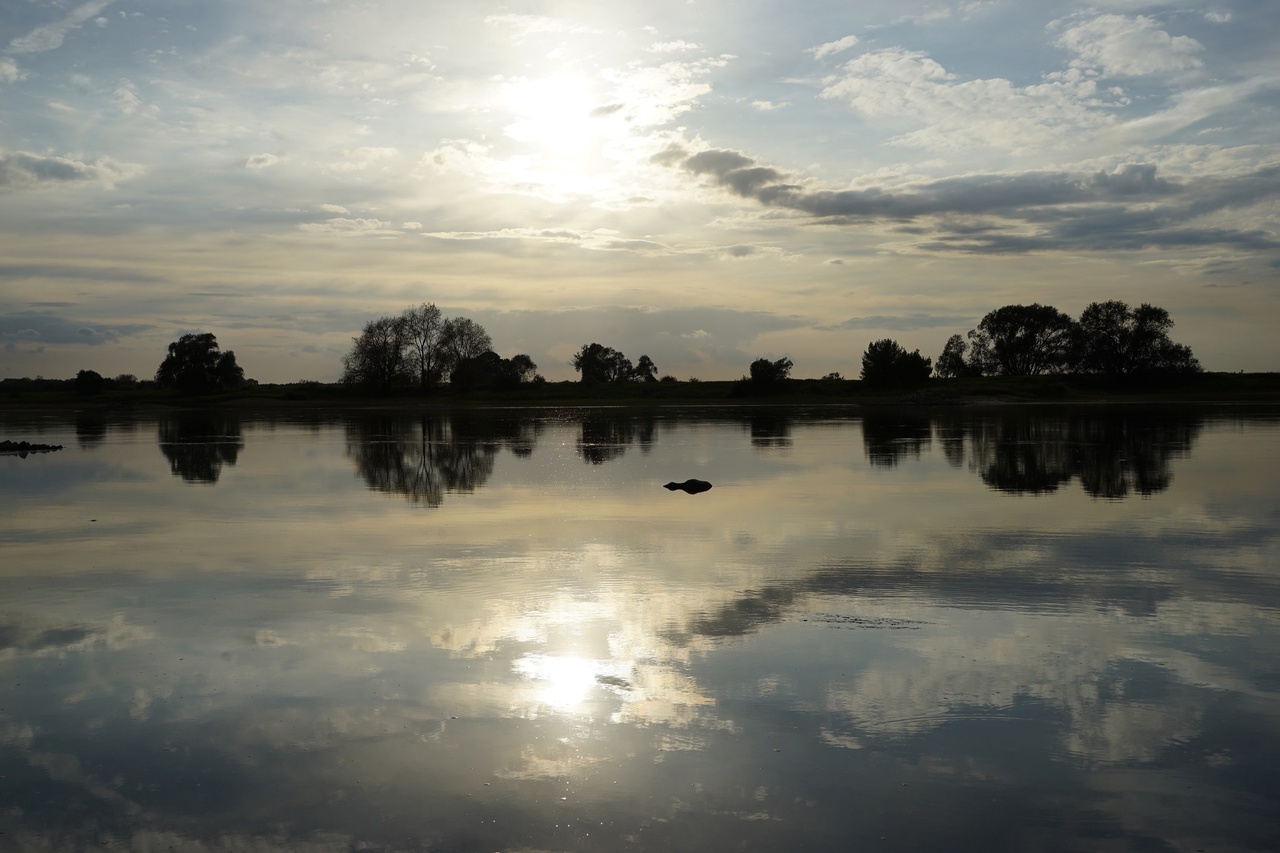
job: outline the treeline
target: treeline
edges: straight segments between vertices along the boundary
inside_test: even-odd
[[[426,303],[403,310],[400,315],[382,317],[368,322],[342,359],[342,383],[379,391],[415,385],[425,394],[446,381],[459,390],[487,388],[506,389],[528,382],[543,382],[531,357],[523,353],[506,360],[493,351],[491,337],[480,324],[466,317],[445,318],[435,304]]]
[[[1077,320],[1050,305],[1008,305],[989,312],[967,336],[951,335],[934,365],[917,350],[909,353],[891,338],[872,342],[862,356],[861,380],[877,386],[906,386],[922,384],[932,376],[947,378],[987,376],[1034,376],[1046,374],[1083,374],[1135,378],[1188,375],[1203,371],[1189,347],[1173,342],[1168,335],[1174,323],[1165,309],[1145,303],[1134,309],[1122,301],[1091,302]]]
[[[1077,321],[1054,307],[1041,304],[1004,306],[985,315],[977,328],[969,331],[966,339],[957,334],[948,339],[934,370],[939,377],[984,376],[1022,376],[1055,373],[1099,374],[1119,377],[1158,374],[1194,374],[1203,370],[1189,347],[1173,342],[1168,335],[1174,323],[1165,309],[1145,303],[1134,309],[1122,301],[1095,302],[1086,307]]]

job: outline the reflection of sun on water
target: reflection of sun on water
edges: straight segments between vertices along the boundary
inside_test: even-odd
[[[516,660],[513,665],[515,672],[535,682],[533,693],[536,704],[564,713],[582,712],[593,691],[601,687],[600,679],[611,677],[616,666],[601,661],[571,656],[531,654]]]

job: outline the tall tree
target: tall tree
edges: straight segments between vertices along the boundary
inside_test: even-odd
[[[1166,310],[1146,303],[1134,308],[1121,301],[1093,302],[1083,310],[1079,321],[1076,345],[1076,369],[1083,372],[1122,376],[1146,373],[1195,373],[1202,369],[1188,347],[1174,343],[1169,337],[1169,330],[1174,324]]]
[[[644,354],[639,359],[632,372],[631,378],[637,381],[650,382],[657,382],[657,369],[656,365],[648,355]]]
[[[416,372],[421,390],[425,391],[438,382],[441,376],[442,345],[445,325],[440,309],[430,302],[405,309],[402,316],[405,324],[405,340],[411,362]]]
[[[976,371],[967,361],[965,357],[968,346],[962,335],[954,334],[947,341],[934,367],[935,374],[941,378],[954,378],[973,375]]]
[[[492,341],[486,330],[478,323],[466,317],[458,317],[444,321],[441,334],[441,349],[443,356],[441,367],[447,372],[451,372],[465,360],[477,358],[493,348]]]
[[[1054,307],[1037,304],[1028,305],[1009,305],[987,313],[976,329],[969,332],[968,337],[972,346],[971,363],[986,375],[1034,375],[1063,371],[1070,365],[1076,323],[1067,315]]]
[[[406,378],[406,323],[402,314],[398,317],[384,317],[367,322],[359,337],[354,337],[352,349],[342,358],[343,367],[342,382],[351,384],[361,385],[378,390],[383,390]]]
[[[237,364],[233,350],[221,351],[215,336],[211,333],[185,334],[168,345],[167,355],[158,368],[154,379],[159,387],[191,394],[199,394],[239,387],[244,381],[243,369]]]

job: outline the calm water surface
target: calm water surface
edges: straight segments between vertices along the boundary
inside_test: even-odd
[[[1276,411],[1215,410],[987,410],[905,413],[587,410],[250,416],[221,412],[128,417],[0,412],[0,438],[66,444],[58,453],[0,457],[0,850],[293,851],[936,850],[1277,850],[1280,846],[1280,424]],[[661,484],[694,476],[715,483],[704,495],[664,490]]]

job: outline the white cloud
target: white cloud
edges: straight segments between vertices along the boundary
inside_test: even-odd
[[[95,17],[113,1],[111,0],[91,0],[72,11],[60,20],[37,28],[22,36],[14,38],[10,43],[10,50],[22,54],[48,51],[60,47],[69,33]]]
[[[345,215],[351,213],[347,208],[340,205],[332,204],[323,204],[319,207],[325,212]]]
[[[1172,36],[1155,21],[1147,16],[1129,17],[1109,13],[1066,29],[1055,43],[1076,53],[1078,58],[1072,61],[1072,67],[1098,70],[1103,76],[1140,76],[1177,73],[1202,68],[1203,45],[1190,36]]]
[[[122,80],[120,86],[113,92],[113,99],[119,109],[128,116],[137,112],[142,105],[142,101],[137,94],[134,84],[128,80]]]
[[[687,42],[683,40],[678,39],[673,41],[653,43],[648,49],[650,52],[659,53],[670,53],[688,51],[700,49],[700,44]]]
[[[357,235],[378,235],[398,232],[391,230],[391,222],[370,218],[350,218],[340,217],[330,219],[320,223],[303,223],[298,226],[301,231],[316,233],[327,233]]]
[[[821,45],[808,49],[815,59],[819,59],[842,52],[851,48],[859,43],[858,37],[854,35],[848,35],[837,40],[825,43]]]
[[[344,151],[345,160],[330,164],[330,170],[338,172],[344,172],[363,171],[383,160],[395,157],[399,154],[398,150],[392,147],[361,147],[356,149]]]
[[[538,15],[506,13],[486,16],[484,20],[487,25],[505,27],[515,31],[517,39],[522,39],[535,34],[558,33],[590,34],[599,32],[593,28],[562,19]]]
[[[11,84],[21,80],[25,76],[18,67],[16,63],[12,58],[6,57],[0,57],[0,84]]]
[[[938,150],[972,147],[1034,152],[1076,131],[1100,128],[1114,121],[1105,108],[1113,105],[1115,96],[1100,92],[1095,81],[1077,73],[1031,86],[1018,86],[1003,77],[962,81],[924,53],[895,48],[864,53],[843,65],[840,74],[825,80],[822,97],[845,102],[864,117],[883,120],[891,125],[907,121],[922,124],[921,128],[891,138],[892,144]]]

